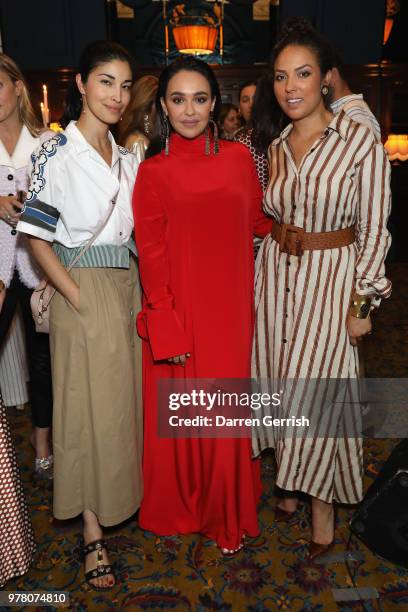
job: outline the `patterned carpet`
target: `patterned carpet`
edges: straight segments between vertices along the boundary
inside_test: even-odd
[[[364,609],[360,603],[335,603],[331,589],[350,587],[352,583],[344,562],[313,563],[306,560],[307,544],[310,537],[310,512],[308,504],[304,503],[289,525],[275,524],[273,519],[275,499],[273,493],[274,467],[271,455],[264,457],[262,470],[264,490],[260,507],[261,536],[248,542],[243,553],[232,559],[223,559],[212,543],[197,536],[159,537],[139,529],[136,517],[118,528],[109,530],[107,537],[117,576],[117,585],[110,593],[95,593],[84,582],[80,548],[81,522],[53,522],[51,511],[51,491],[31,482],[32,452],[28,443],[29,418],[27,414],[20,414],[13,419],[13,429],[27,495],[32,514],[38,549],[33,567],[27,575],[7,585],[7,590],[63,590],[71,592],[70,610],[83,611],[124,609],[135,610],[156,610],[237,611],[260,612],[272,610],[326,611],[385,610],[401,610],[408,606],[408,570],[397,567],[375,556],[356,538],[352,539],[351,549],[361,551],[362,561],[348,563],[359,587],[376,587],[380,599],[367,600]],[[408,377],[408,264],[392,264],[389,269],[394,285],[394,293],[375,318],[375,332],[365,345],[366,374],[371,377]],[[365,444],[365,486],[371,484],[397,440],[368,440]],[[353,509],[340,508],[338,516],[334,554],[346,550],[349,537],[347,522]],[[166,500],[162,500],[165,513]]]

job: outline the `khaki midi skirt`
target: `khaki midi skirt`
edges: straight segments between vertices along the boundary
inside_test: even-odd
[[[131,269],[107,268],[75,268],[70,273],[80,289],[80,309],[78,313],[60,293],[56,293],[51,303],[50,318],[50,333],[54,402],[53,429],[54,465],[54,514],[57,519],[69,519],[88,509],[94,512],[102,525],[109,526],[117,524],[128,518],[138,509],[142,495],[142,399],[141,344],[136,332],[135,317],[140,308],[140,290],[136,266],[132,260]]]

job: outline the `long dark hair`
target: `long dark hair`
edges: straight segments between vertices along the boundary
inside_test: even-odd
[[[251,141],[257,153],[266,154],[270,143],[277,137],[284,126],[282,124],[282,114],[274,94],[273,85],[273,73],[269,70],[259,78],[253,104],[251,116],[251,124],[250,135]]]
[[[272,52],[271,61],[272,71],[274,71],[275,62],[282,51],[287,47],[291,45],[306,47],[315,55],[322,75],[324,75],[335,66],[334,52],[330,44],[306,19],[299,17],[293,17],[286,21],[280,34],[277,42]],[[326,109],[331,110],[332,93],[329,85],[329,93],[323,99]]]
[[[110,41],[95,41],[86,46],[81,55],[77,72],[81,75],[82,82],[86,83],[89,75],[98,65],[115,60],[123,61],[128,63],[131,69],[133,77],[134,71],[134,61],[131,55],[125,48],[118,44]],[[82,108],[82,97],[78,89],[75,79],[73,79],[70,84],[66,96],[63,115],[60,121],[62,126],[65,128],[71,120],[77,120],[81,114]]]
[[[182,71],[196,72],[202,75],[207,81],[210,87],[211,97],[215,102],[213,113],[213,119],[217,122],[221,104],[221,97],[218,83],[212,70],[208,64],[200,60],[193,57],[188,56],[178,58],[163,70],[160,75],[156,99],[156,116],[157,126],[156,133],[161,135],[153,139],[146,153],[147,158],[158,153],[164,149],[165,143],[166,126],[167,120],[161,104],[161,99],[166,97],[169,82],[173,76]]]

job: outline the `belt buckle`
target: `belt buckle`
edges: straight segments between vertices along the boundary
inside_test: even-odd
[[[288,224],[283,224],[281,227],[281,234],[279,246],[280,246],[280,251],[286,253],[290,255],[294,255],[300,257],[303,253],[303,237],[305,232],[303,228]]]

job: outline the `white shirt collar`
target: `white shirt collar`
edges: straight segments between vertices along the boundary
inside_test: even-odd
[[[11,157],[0,139],[0,164],[11,168],[18,169],[27,166],[29,162],[31,153],[39,146],[40,142],[39,136],[35,137],[31,135],[27,127],[23,125],[20,135],[13,153]]]
[[[95,149],[90,145],[76,125],[76,121],[71,121],[66,128],[65,131],[70,140],[78,154],[87,151],[94,160],[100,163],[103,163],[103,159]],[[119,151],[113,136],[109,131],[108,134],[108,138],[111,143],[112,149],[112,162],[111,167],[114,167],[119,158]]]

